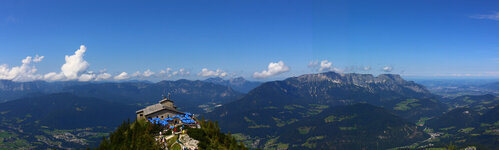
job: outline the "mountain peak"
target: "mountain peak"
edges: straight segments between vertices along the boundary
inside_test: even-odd
[[[223,78],[219,77],[210,77],[212,78],[208,78],[203,81],[207,82],[222,82],[225,80]]]
[[[371,89],[371,90],[376,87],[379,89],[396,91],[400,91],[404,88],[407,88],[415,92],[430,94],[430,92],[423,86],[417,84],[411,81],[407,81],[403,79],[400,75],[396,74],[382,74],[375,77],[371,74],[346,73],[339,73],[330,71],[332,72],[328,72],[313,74],[307,74],[296,77],[285,79],[289,81],[296,80],[299,82],[331,82],[339,86],[356,86]]]
[[[226,80],[222,79],[224,78],[216,77],[212,77],[202,81],[226,86],[230,87],[237,91],[244,93],[246,93],[253,89],[261,84],[260,82],[249,81],[245,79],[242,77],[238,77]]]
[[[237,77],[229,80],[232,82],[247,82],[247,80],[245,78],[241,77]]]

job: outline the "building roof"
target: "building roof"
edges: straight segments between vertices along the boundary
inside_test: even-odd
[[[146,108],[136,111],[136,113],[139,113],[143,111],[144,113],[144,115],[148,115],[162,110],[167,110],[175,112],[181,114],[185,114],[179,111],[174,108],[165,106],[161,104],[155,104],[153,105],[147,106]]]
[[[173,101],[167,98],[162,99],[164,100],[159,101],[160,104],[164,102],[169,102],[167,101],[172,102],[173,102]]]

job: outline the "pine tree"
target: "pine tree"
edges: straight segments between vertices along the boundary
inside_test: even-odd
[[[110,150],[119,149],[148,149],[152,150],[157,149],[164,149],[162,145],[155,141],[155,134],[159,131],[157,125],[152,124],[144,120],[138,120],[132,123],[131,124],[129,120],[121,124],[118,129],[110,134],[109,138],[104,137],[101,143],[97,149],[101,149],[105,150],[112,149]]]
[[[215,149],[218,150],[247,150],[247,148],[241,143],[238,144],[237,140],[229,133],[227,134],[223,134],[220,129],[218,123],[218,122],[207,121],[203,119],[199,120],[199,121],[201,125],[202,129],[189,129],[187,133],[188,133],[190,137],[195,139],[199,141],[198,148],[202,150],[204,149],[209,150]]]

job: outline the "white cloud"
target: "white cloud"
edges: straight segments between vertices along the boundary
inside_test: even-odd
[[[40,56],[37,54],[33,60],[33,62],[37,63],[42,61],[44,57],[45,56]]]
[[[128,73],[124,72],[123,72],[118,75],[114,77],[114,80],[124,80],[130,78],[128,75]]]
[[[50,81],[59,81],[64,80],[62,81],[70,80],[87,81],[91,81],[95,79],[97,75],[92,71],[87,71],[90,65],[89,64],[83,57],[86,51],[86,47],[82,44],[79,49],[76,50],[74,54],[69,56],[67,54],[65,57],[65,62],[61,67],[61,72],[57,73],[53,72],[48,73],[43,76],[43,79]],[[45,57],[41,56],[39,58],[37,55],[33,61],[40,61]]]
[[[185,70],[186,69],[183,68],[179,69],[179,73],[182,75],[190,75],[190,72]]]
[[[32,60],[32,57],[31,56],[27,56],[26,58],[22,60],[23,65],[26,64],[30,64]]]
[[[284,72],[288,72],[290,69],[289,67],[285,65],[283,61],[280,61],[276,63],[272,62],[269,63],[267,70],[263,70],[262,72],[255,72],[253,75],[254,78],[266,78],[272,76],[273,76],[284,73]]]
[[[390,66],[385,66],[384,68],[383,66],[383,71],[386,72],[390,72],[394,69]]]
[[[167,68],[165,69],[158,71],[160,72],[154,73],[155,77],[164,78],[170,78],[176,76],[181,77],[185,77],[190,75],[190,72],[183,68],[179,68],[181,69],[175,71],[171,68]],[[142,74],[145,76],[147,71]]]
[[[130,76],[132,77],[137,77],[141,75],[142,74],[138,71],[137,71]]]
[[[87,49],[84,45],[81,45],[80,48],[75,51],[73,55],[65,55],[65,63],[61,67],[61,72],[52,72],[44,74],[36,74],[37,69],[33,64],[41,62],[44,58],[44,56],[35,55],[34,57],[28,56],[20,62],[23,64],[19,66],[10,67],[6,64],[0,65],[0,79],[3,79],[17,81],[30,81],[35,80],[58,81],[62,81],[75,80],[84,82],[85,81],[116,80],[123,80],[128,79],[132,77],[142,77],[146,78],[157,77],[161,77],[168,76],[166,77],[179,76],[184,77],[190,75],[189,71],[183,68],[176,71],[170,68],[166,68],[166,70],[162,70],[158,73],[154,72],[149,69],[143,72],[136,72],[130,76],[127,72],[123,72],[118,75],[114,76],[110,74],[104,69],[97,72],[89,70],[90,65],[84,58],[85,53]],[[227,75],[227,73],[217,71],[219,76],[223,76]]]
[[[49,81],[59,81],[76,80],[84,82],[88,81],[101,80],[106,80],[111,78],[112,76],[104,71],[107,70],[101,70],[99,75],[92,71],[87,71],[90,65],[83,57],[87,49],[84,45],[81,45],[79,49],[76,50],[74,54],[69,56],[67,54],[65,57],[65,63],[61,67],[61,72],[57,73],[55,72],[51,72],[43,75],[43,79]],[[45,57],[36,55],[32,62],[40,61]]]
[[[332,62],[327,61],[329,60],[324,60],[320,61],[320,62],[316,60],[317,61],[311,61],[308,65],[309,68],[311,68],[316,71],[322,72],[333,71],[338,72],[342,72],[342,70],[334,67],[333,66]]]
[[[177,71],[175,71],[171,74],[175,76],[177,75],[182,76],[186,76],[190,75],[190,72],[185,70],[186,69],[182,68]]]
[[[167,68],[164,70],[160,70],[159,75],[161,77],[165,77],[169,78],[173,76],[170,72],[172,71],[172,68]]]
[[[94,74],[81,74],[83,75],[79,76],[78,81],[84,81],[82,82],[91,81],[97,76]]]
[[[161,74],[167,74],[171,72],[172,70],[172,68],[167,68],[166,70],[162,70],[158,73]]]
[[[153,72],[149,69],[147,69],[147,70],[141,73],[140,71],[137,71],[130,76],[132,77],[150,77],[156,73],[154,72]]]
[[[99,81],[100,80],[107,80],[111,78],[113,76],[111,74],[107,73],[102,73],[98,75],[97,76],[95,80]]]
[[[217,71],[209,70],[207,68],[203,68],[201,72],[198,73],[198,76],[207,77],[223,77],[227,76],[227,73],[219,69],[215,70]]]
[[[62,75],[63,73],[67,80],[73,80],[78,79],[80,74],[86,71],[86,70],[89,66],[88,62],[83,59],[84,54],[86,51],[86,47],[83,45],[81,45],[79,50],[75,51],[75,54],[70,56],[66,55],[65,58],[66,63],[61,67]]]
[[[44,80],[51,81],[57,81],[62,80],[66,77],[61,73],[50,72],[50,73],[45,74],[43,77]]]
[[[146,70],[143,74],[144,77],[149,77],[155,74],[155,72],[152,72],[152,71],[148,69],[149,70]]]
[[[491,14],[486,14],[478,15],[470,16],[471,18],[478,19],[485,19],[499,21],[499,12],[495,12]]]
[[[27,81],[38,80],[42,78],[42,76],[34,73],[38,72],[37,71],[37,69],[32,62],[36,63],[40,62],[43,58],[43,56],[39,57],[41,56],[36,55],[35,57],[35,61],[34,62],[31,56],[28,56],[20,62],[22,62],[22,66],[16,66],[11,68],[6,64],[0,65],[0,79],[3,79],[17,81]]]
[[[332,62],[329,62],[328,60],[324,60],[320,62],[320,66],[319,70],[320,72],[327,71],[333,71],[334,68],[332,66]]]

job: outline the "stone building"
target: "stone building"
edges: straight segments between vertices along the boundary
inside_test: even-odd
[[[146,107],[146,108],[136,111],[137,117],[138,120],[140,118],[145,119],[160,118],[162,119],[171,117],[175,115],[185,115],[184,113],[177,110],[176,108],[177,108],[172,100],[170,100],[169,96],[167,97],[163,97],[163,99],[157,104],[151,105]]]

